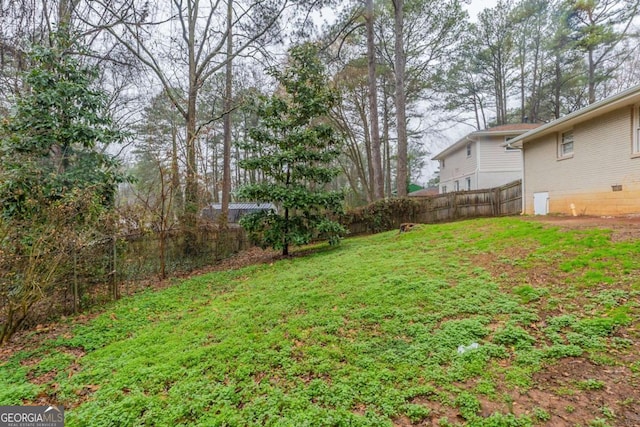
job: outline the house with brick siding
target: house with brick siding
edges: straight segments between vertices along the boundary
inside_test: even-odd
[[[484,189],[498,187],[522,178],[522,157],[520,149],[504,145],[512,139],[540,125],[523,123],[503,125],[470,133],[432,158],[439,161],[440,175],[439,192],[444,193],[456,191]]]
[[[562,213],[572,215],[619,215],[640,213],[640,89],[639,85],[527,132],[509,141],[510,146],[523,149],[523,213],[530,214]]]

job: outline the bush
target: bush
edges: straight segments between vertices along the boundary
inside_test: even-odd
[[[0,217],[0,344],[4,344],[26,319],[36,304],[55,293],[57,286],[67,271],[73,269],[71,255],[75,245],[84,239],[72,219],[69,205],[55,205],[47,208],[43,213],[44,218],[40,219],[32,218],[28,221],[10,221]]]
[[[364,207],[354,209],[349,211],[341,218],[341,222],[345,227],[355,229],[358,224],[364,226],[367,233],[376,233],[391,230],[399,227],[402,222],[413,222],[420,210],[420,205],[417,201],[407,198],[394,198],[392,199],[380,200]]]

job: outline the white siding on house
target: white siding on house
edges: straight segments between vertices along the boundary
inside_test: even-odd
[[[461,190],[472,190],[498,187],[522,178],[522,152],[518,150],[506,150],[504,146],[508,138],[514,138],[530,130],[537,128],[538,124],[509,124],[473,132],[458,141],[433,158],[440,161],[440,192],[454,191],[456,181],[458,182]]]
[[[454,182],[459,181],[461,190],[465,188],[466,177],[472,177],[472,186],[474,185],[475,179],[475,174],[477,167],[477,148],[474,141],[471,148],[471,156],[467,156],[467,150],[465,144],[457,150],[445,157],[445,166],[440,168],[440,193],[444,185],[449,192],[454,191]]]
[[[507,150],[501,145],[505,143],[505,136],[497,136],[492,138],[486,137],[482,138],[479,142],[481,146],[480,151],[480,156],[481,172],[508,171],[514,171],[521,172],[522,168],[522,154],[520,150]]]
[[[570,158],[558,159],[558,139],[562,133],[572,128],[559,128],[556,133],[527,141],[524,146],[524,177],[525,213],[533,215],[533,194],[549,191],[549,212],[572,214],[572,203],[577,214],[596,215],[610,215],[640,212],[640,157],[632,157],[633,130],[632,107],[625,107],[591,120],[573,126],[574,150]],[[612,191],[612,186],[622,185],[622,191]]]
[[[522,173],[520,169],[516,171],[502,171],[488,172],[480,172],[478,179],[477,189],[485,189],[499,187],[506,184],[522,179]]]
[[[635,105],[633,109],[634,130],[633,132],[634,140],[632,149],[632,153],[637,156],[640,156],[640,105]]]
[[[478,175],[478,189],[498,187],[522,178],[522,154],[521,150],[507,150],[502,146],[505,142],[505,137],[501,135],[500,136],[484,137],[480,140],[480,169]]]

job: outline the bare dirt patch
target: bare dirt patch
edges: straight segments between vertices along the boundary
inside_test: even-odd
[[[545,216],[537,216],[528,218],[525,220],[537,222],[568,229],[589,229],[594,228],[605,229],[609,229],[613,231],[612,238],[613,241],[620,241],[640,239],[640,215],[616,216],[564,216],[549,215]]]
[[[619,426],[640,426],[640,413],[637,409],[640,401],[640,391],[634,384],[633,374],[625,366],[601,366],[580,358],[569,358],[561,360],[533,376],[536,386],[527,392],[521,399],[530,405],[536,404],[546,408],[552,416],[549,425],[563,425],[572,426],[578,423],[587,424],[597,418],[607,419],[609,424]]]

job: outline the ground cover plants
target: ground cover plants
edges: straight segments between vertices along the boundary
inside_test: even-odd
[[[573,230],[515,217],[420,226],[407,233],[389,232],[366,237],[345,239],[339,247],[317,246],[271,263],[193,277],[162,291],[142,293],[119,301],[102,313],[69,329],[68,333],[2,356],[0,367],[0,405],[48,402],[66,405],[67,426],[161,425],[278,426],[388,425],[483,426],[640,426],[640,370],[638,318],[640,287],[640,239],[613,239],[613,231],[594,228]]]

